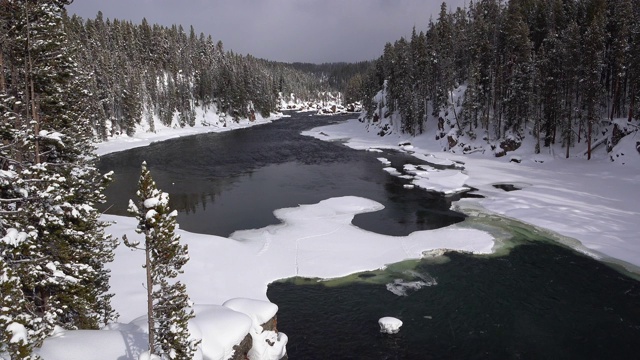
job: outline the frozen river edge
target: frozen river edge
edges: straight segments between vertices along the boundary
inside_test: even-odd
[[[564,159],[556,156],[554,151],[544,154],[528,154],[524,148],[515,153],[519,162],[513,162],[509,156],[498,158],[477,153],[465,155],[442,152],[437,142],[433,142],[430,132],[415,137],[393,134],[381,137],[372,125],[354,119],[343,123],[315,128],[302,134],[326,141],[339,141],[354,149],[373,151],[384,149],[406,152],[421,160],[464,163],[465,185],[475,189],[477,194],[485,197],[462,199],[454,205],[461,210],[478,211],[497,214],[555,234],[558,241],[596,259],[629,273],[636,278],[640,278],[640,242],[636,239],[640,229],[640,210],[634,199],[640,179],[640,156],[635,156],[632,148],[620,150],[631,155],[625,165],[611,162],[606,154],[589,161],[579,158]],[[508,192],[494,187],[503,184],[521,184],[522,190]]]

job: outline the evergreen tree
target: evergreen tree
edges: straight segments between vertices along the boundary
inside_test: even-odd
[[[190,306],[185,285],[174,279],[183,272],[182,268],[188,260],[187,246],[180,244],[180,237],[175,234],[177,211],[171,211],[168,205],[170,196],[157,188],[145,163],[143,163],[137,192],[138,204],[130,201],[129,212],[137,217],[139,223],[136,232],[145,236],[143,249],[145,253],[145,265],[147,280],[149,339],[150,354],[159,353],[164,354],[171,359],[192,359],[197,343],[189,339],[188,322],[194,316]],[[130,242],[125,237],[125,245],[136,248],[141,244]]]
[[[2,76],[0,115],[2,143],[0,150],[0,215],[0,229],[5,236],[0,243],[3,266],[3,286],[10,286],[11,298],[1,298],[0,308],[9,310],[13,317],[4,323],[0,332],[7,334],[5,325],[18,324],[29,332],[20,351],[25,354],[40,343],[56,325],[69,329],[96,328],[115,317],[111,307],[106,263],[112,260],[115,241],[104,233],[105,224],[101,223],[95,205],[103,200],[102,190],[107,180],[93,165],[92,132],[85,108],[90,99],[83,85],[85,77],[72,59],[73,53],[62,24],[62,15],[66,1],[6,1],[0,8],[0,22],[9,31],[2,39]]]
[[[35,344],[27,337],[21,336],[28,332],[25,326],[33,323],[33,317],[29,312],[25,311],[28,305],[21,290],[22,286],[20,278],[15,273],[9,263],[6,262],[7,256],[7,249],[6,245],[10,242],[14,243],[19,242],[27,236],[25,233],[20,233],[15,229],[9,229],[5,237],[1,240],[3,243],[0,263],[0,353],[6,352],[12,359],[29,359]]]
[[[587,154],[588,159],[591,159],[593,128],[599,117],[598,108],[602,90],[601,75],[603,64],[603,56],[605,36],[604,27],[604,0],[593,0],[590,5],[589,12],[589,23],[584,37],[583,48],[583,56],[584,72],[582,81],[583,91],[583,106],[586,110],[587,132],[587,143],[588,147]]]
[[[528,117],[529,103],[532,93],[530,77],[532,65],[531,56],[532,45],[529,39],[529,29],[520,12],[516,2],[511,2],[506,16],[503,33],[505,37],[503,69],[502,74],[505,91],[501,99],[504,109],[504,125],[499,116],[497,126],[497,137],[501,138],[505,131],[510,130],[517,132],[522,128],[524,122]]]

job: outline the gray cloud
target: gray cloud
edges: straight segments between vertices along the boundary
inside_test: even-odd
[[[164,25],[181,24],[187,32],[191,24],[197,33],[201,32],[223,42],[225,49],[244,54],[248,53],[261,58],[289,62],[299,61],[315,63],[345,61],[349,62],[374,59],[380,56],[385,42],[392,42],[403,36],[409,36],[413,27],[419,30],[426,30],[430,18],[437,19],[442,1],[420,0],[117,0],[76,0],[68,9],[70,14],[76,14],[85,18],[94,18],[98,11],[102,11],[105,18],[127,19],[139,24],[143,17],[151,24],[156,23]],[[465,4],[466,0],[446,0],[450,10]]]

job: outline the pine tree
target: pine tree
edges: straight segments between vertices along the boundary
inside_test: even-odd
[[[21,290],[22,287],[20,278],[16,276],[11,266],[4,260],[7,255],[4,249],[0,260],[0,353],[6,352],[12,359],[29,359],[35,344],[20,334],[24,335],[27,331],[25,324],[29,324],[33,322],[33,316],[24,310],[28,306]],[[21,233],[14,229],[10,229],[1,241],[4,242],[19,242],[20,238],[24,238],[27,234]],[[4,245],[2,248],[7,249]]]
[[[586,109],[587,123],[587,143],[588,147],[587,154],[588,159],[591,159],[593,128],[599,116],[598,107],[602,89],[602,84],[600,80],[603,63],[603,56],[605,36],[604,21],[604,15],[605,7],[604,0],[593,0],[590,7],[590,22],[585,33],[584,38],[583,53],[584,75],[582,83],[584,88],[583,105]]]
[[[497,134],[499,139],[507,130],[520,131],[523,123],[528,117],[529,101],[531,97],[530,74],[532,65],[531,62],[531,51],[532,45],[528,37],[529,33],[529,29],[521,15],[520,10],[516,5],[508,7],[508,13],[505,19],[504,27],[505,44],[503,53],[505,58],[502,71],[505,90],[502,99],[504,110],[504,125],[498,117]]]
[[[174,279],[183,272],[182,268],[188,260],[187,246],[180,244],[180,237],[175,234],[177,212],[169,210],[169,195],[161,191],[157,188],[145,163],[143,163],[137,192],[138,204],[130,201],[129,212],[137,217],[139,223],[136,232],[145,236],[144,245],[147,282],[149,337],[149,349],[151,354],[160,353],[167,355],[171,359],[192,359],[197,344],[189,339],[188,324],[189,319],[193,318],[193,311],[189,309],[190,305],[185,285]],[[141,244],[129,242],[125,237],[125,244],[136,249]]]
[[[104,200],[102,191],[107,179],[99,173],[93,164],[92,132],[85,108],[89,98],[83,86],[84,77],[74,61],[62,22],[62,13],[67,1],[6,1],[0,9],[0,22],[7,25],[8,36],[2,39],[3,63],[0,72],[10,74],[10,80],[3,76],[0,111],[2,146],[0,156],[2,171],[0,177],[0,230],[6,235],[0,243],[5,278],[13,280],[4,282],[17,297],[11,305],[3,298],[0,308],[9,308],[14,321],[28,330],[23,350],[27,352],[42,341],[56,325],[66,328],[96,328],[115,317],[111,307],[106,263],[112,260],[115,242],[104,233],[105,224],[101,223],[95,205]],[[7,334],[5,327],[0,332]]]

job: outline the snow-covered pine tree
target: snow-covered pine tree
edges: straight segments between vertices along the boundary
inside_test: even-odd
[[[2,52],[0,98],[0,117],[2,144],[0,151],[0,236],[0,252],[6,277],[13,280],[2,283],[21,299],[8,304],[9,299],[1,298],[0,307],[12,309],[12,321],[1,325],[0,332],[7,334],[8,326],[14,323],[13,329],[22,326],[27,330],[24,350],[28,353],[44,339],[56,325],[66,328],[95,328],[114,317],[108,292],[108,270],[103,266],[112,259],[115,242],[103,232],[105,225],[98,220],[99,214],[94,205],[103,200],[103,188],[106,180],[93,165],[92,131],[84,112],[89,96],[82,86],[83,76],[74,62],[62,23],[62,15],[66,0],[6,1],[0,9],[0,22],[7,31],[0,39]]]
[[[587,130],[587,158],[591,160],[594,130],[594,126],[600,118],[599,109],[599,101],[602,95],[603,85],[600,79],[603,66],[603,56],[605,37],[605,30],[604,26],[605,18],[605,4],[604,0],[594,0],[592,6],[588,25],[583,38],[583,52],[582,61],[584,73],[582,80],[583,93],[582,104],[586,110]]]
[[[511,2],[508,6],[502,28],[503,36],[505,37],[503,51],[504,63],[501,70],[503,88],[501,100],[504,111],[504,120],[498,115],[495,135],[499,138],[510,131],[521,133],[525,122],[529,115],[529,100],[532,96],[531,77],[532,60],[531,55],[532,44],[529,38],[530,29],[523,16],[522,11],[517,2]]]
[[[4,261],[4,254],[0,254],[0,289],[0,325],[0,353],[7,353],[13,359],[28,359],[32,351],[33,344],[29,342],[26,327],[22,324],[28,324],[32,322],[32,316],[24,310],[26,302],[21,291],[21,281],[13,272],[8,263]],[[21,234],[16,231],[12,231],[4,241],[16,241]]]
[[[129,212],[136,216],[139,223],[136,232],[144,235],[145,265],[147,280],[149,338],[149,350],[151,354],[161,353],[172,359],[192,359],[197,343],[189,339],[188,322],[193,316],[185,285],[174,279],[183,272],[182,268],[188,260],[187,245],[180,244],[180,237],[175,234],[177,212],[169,210],[169,195],[158,189],[145,163],[143,163],[137,192],[138,204],[130,201]],[[125,244],[136,249],[141,244],[128,241],[125,236]]]

